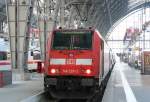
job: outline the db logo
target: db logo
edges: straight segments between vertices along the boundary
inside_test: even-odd
[[[66,62],[66,64],[75,64],[76,62],[76,60],[74,59],[67,59]]]

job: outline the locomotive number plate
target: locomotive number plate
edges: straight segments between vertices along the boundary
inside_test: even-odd
[[[63,73],[78,73],[78,70],[70,69],[63,69]]]

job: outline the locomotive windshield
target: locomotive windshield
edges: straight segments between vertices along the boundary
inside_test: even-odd
[[[58,50],[87,50],[92,48],[92,32],[90,31],[91,32],[87,31],[89,32],[56,32],[54,35],[53,44],[52,48]]]

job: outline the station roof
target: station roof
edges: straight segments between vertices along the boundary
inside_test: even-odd
[[[114,26],[117,21],[124,17],[131,12],[141,8],[148,7],[150,4],[150,0],[65,0],[65,6],[67,6],[69,4],[77,3],[81,4],[81,3],[85,4],[85,3],[87,4],[89,8],[88,10],[89,10],[88,14],[92,15],[87,19],[87,26],[93,26],[93,25],[101,32],[102,36],[106,37],[106,35],[108,35],[109,30]],[[0,21],[6,20],[5,0],[0,0]]]
[[[116,25],[114,24],[119,20],[120,20],[130,13],[136,10],[141,8],[145,8],[150,6],[150,0],[92,0],[94,5],[94,7],[95,9],[93,13],[91,13],[92,15],[91,20],[93,21],[89,23],[91,24],[92,22],[92,26],[93,25],[101,32],[104,37],[106,37],[106,36],[111,28]],[[91,0],[89,0],[87,1],[91,2]]]

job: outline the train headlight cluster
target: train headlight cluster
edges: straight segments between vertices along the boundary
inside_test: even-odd
[[[51,74],[55,74],[59,73],[59,70],[57,69],[51,68],[53,69],[50,69]]]
[[[89,76],[90,74],[90,76],[94,74],[94,71],[90,68],[83,68],[82,70],[82,74],[86,75],[84,76]]]
[[[87,74],[91,74],[91,70],[90,69],[86,69],[85,73]]]
[[[54,74],[56,73],[56,69],[51,69],[51,73]]]

